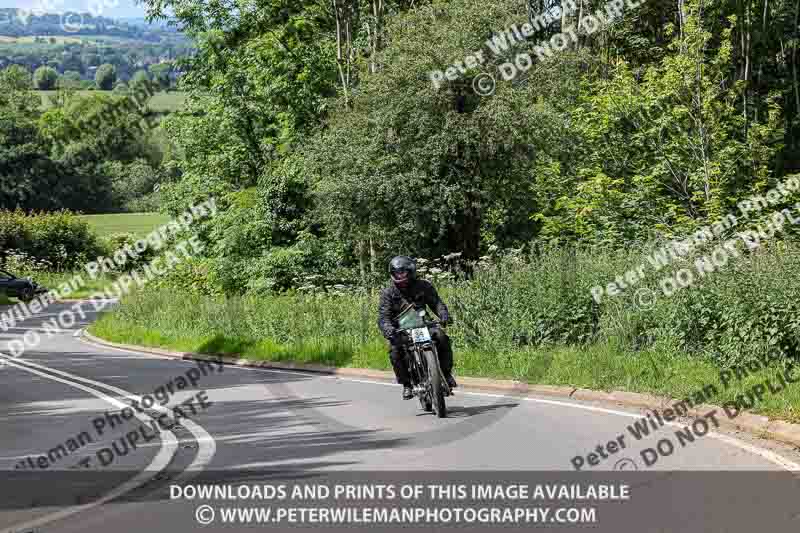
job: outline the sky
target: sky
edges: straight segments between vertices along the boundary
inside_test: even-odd
[[[133,0],[0,0],[0,7],[10,8],[20,8],[32,10],[37,7],[42,11],[55,13],[71,11],[88,12],[110,18],[128,18],[144,16],[144,9]]]

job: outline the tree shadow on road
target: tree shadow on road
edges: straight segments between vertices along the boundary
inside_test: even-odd
[[[346,367],[351,363],[355,355],[354,347],[337,343],[321,343],[315,344],[291,343],[283,344],[265,339],[242,339],[218,334],[191,351],[197,353],[214,356],[220,355],[242,357],[256,362],[261,360],[265,361],[322,365],[340,367]]]

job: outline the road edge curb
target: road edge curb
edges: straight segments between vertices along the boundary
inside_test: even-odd
[[[519,381],[469,377],[458,377],[459,388],[510,393],[523,396],[546,396],[574,400],[610,403],[623,406],[659,410],[674,404],[679,400],[647,394],[624,391],[598,391],[572,387],[531,384]],[[110,342],[92,335],[84,327],[81,331],[81,340],[99,346],[128,350],[182,360],[207,361],[237,366],[306,372],[318,374],[368,378],[394,383],[393,372],[372,369],[337,367],[315,364],[267,361],[253,361],[230,355],[201,354]],[[800,447],[800,424],[794,424],[743,411],[733,421],[721,416],[718,420],[719,426],[729,430],[743,431],[759,438],[772,440]],[[722,412],[724,408],[713,405],[704,404],[690,409],[689,414],[694,417],[702,417],[713,411]]]

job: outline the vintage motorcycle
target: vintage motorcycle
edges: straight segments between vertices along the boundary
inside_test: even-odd
[[[427,412],[433,411],[440,418],[447,417],[446,397],[452,394],[442,371],[436,347],[431,337],[429,326],[438,325],[437,321],[425,321],[426,311],[410,306],[398,316],[399,331],[403,339],[403,347],[406,355],[405,359],[411,378],[414,395],[417,396],[423,409]]]

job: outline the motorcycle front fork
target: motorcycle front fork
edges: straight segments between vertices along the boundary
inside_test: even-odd
[[[411,351],[411,349],[407,355],[410,362],[413,361],[409,366],[409,375],[413,377],[414,385],[413,383],[412,388],[414,395],[419,397],[427,392],[427,385],[423,381],[420,371],[421,362],[416,351]]]

